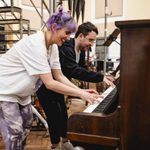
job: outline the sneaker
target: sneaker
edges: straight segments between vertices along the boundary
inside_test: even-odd
[[[84,148],[80,146],[77,146],[73,148],[76,150],[84,150]]]
[[[75,147],[73,146],[71,142],[67,141],[69,142],[62,143],[62,145],[61,150],[85,150],[81,147],[77,147],[79,146]]]
[[[61,148],[62,147],[58,146],[54,148],[49,149],[52,150],[61,150]]]

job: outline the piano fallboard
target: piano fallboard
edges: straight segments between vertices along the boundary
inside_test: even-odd
[[[119,140],[119,122],[118,124],[119,118],[119,107],[116,111],[108,115],[107,115],[100,113],[89,113],[83,112],[75,113],[70,116],[68,120],[68,130],[67,134],[70,140],[73,141],[89,143],[104,145],[110,146],[114,146],[114,147],[118,146]]]

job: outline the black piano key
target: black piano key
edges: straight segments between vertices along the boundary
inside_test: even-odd
[[[94,112],[100,112],[98,113],[103,112],[105,112],[113,102],[114,98],[115,94],[116,96],[117,91],[117,87],[115,87],[105,98],[93,111]]]

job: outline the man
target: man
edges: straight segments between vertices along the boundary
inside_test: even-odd
[[[76,32],[75,37],[67,41],[61,46],[59,48],[59,53],[61,66],[63,73],[66,77],[70,79],[73,78],[89,82],[95,82],[95,83],[104,81],[107,85],[112,85],[113,77],[111,76],[105,76],[98,72],[88,71],[88,70],[84,68],[85,58],[85,51],[89,50],[89,49],[94,43],[98,34],[98,30],[95,25],[89,22],[85,22],[78,27],[78,31]],[[64,95],[60,94],[57,93],[46,89],[44,85],[43,84],[39,90],[38,89],[37,95],[44,110],[47,117],[48,126],[49,126],[50,137],[52,145],[52,149],[57,150],[75,150],[78,148],[73,146],[68,140],[66,134],[67,136],[67,121],[68,117],[66,105],[64,99]],[[62,143],[66,143],[62,146],[64,147],[59,147],[61,138],[62,138]]]
[[[113,83],[109,80],[113,80],[111,76],[106,76],[104,77],[100,72],[96,72],[90,71],[85,68],[85,51],[90,50],[91,47],[91,45],[92,47],[96,40],[96,36],[98,35],[98,30],[96,26],[89,22],[85,22],[78,27],[78,30],[75,35],[75,38],[70,39],[70,40],[65,42],[60,48],[59,46],[59,53],[61,65],[61,69],[62,69],[64,75],[70,79],[71,78],[79,79],[80,80],[89,82],[93,82],[95,83],[103,81],[106,82],[107,85],[111,85]]]

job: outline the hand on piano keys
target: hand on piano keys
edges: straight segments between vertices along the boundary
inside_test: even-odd
[[[91,113],[92,112],[101,104],[105,101],[106,103],[106,100],[108,105],[111,99],[110,96],[112,96],[112,98],[117,91],[117,89],[115,85],[112,86],[111,86],[108,88],[102,93],[100,98],[98,98],[96,103],[92,104],[89,105],[83,112]]]
[[[113,83],[115,80],[114,76],[110,75],[105,75],[103,81],[104,84],[106,84],[106,86],[113,86],[114,84]]]
[[[82,91],[80,98],[87,101],[89,104],[92,104],[96,102],[99,98],[103,98],[103,96],[99,94],[96,90],[92,89],[82,89],[83,93]]]

